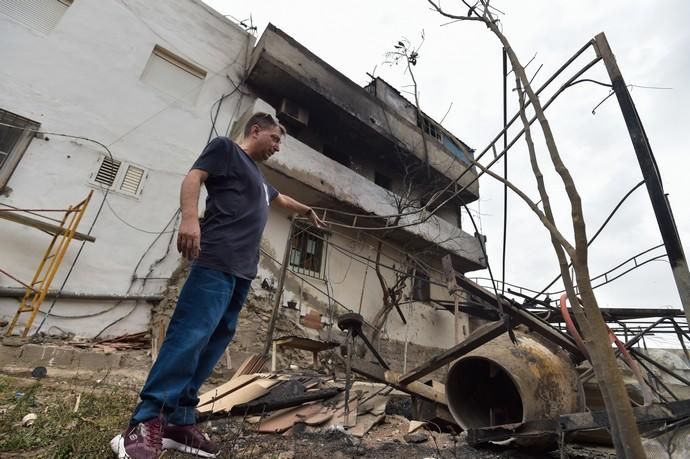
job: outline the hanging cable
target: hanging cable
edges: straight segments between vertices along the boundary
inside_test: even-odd
[[[505,178],[503,197],[503,233],[502,256],[502,281],[501,294],[505,294],[506,264],[507,236],[508,202],[508,188],[507,184],[508,178],[508,162],[507,139],[507,53],[504,47],[502,49],[503,65],[503,149],[506,152],[503,159],[504,167],[504,180]]]
[[[610,213],[591,239],[588,241],[587,246],[588,247],[593,243],[609,222],[629,196],[641,186],[646,182],[642,180],[630,189],[622,198]],[[553,280],[536,295],[531,299],[533,300],[542,295],[561,278],[562,274],[559,273]],[[568,265],[569,269],[572,265],[572,260]]]
[[[480,233],[475,221],[466,205],[463,204],[469,216],[475,230],[475,234],[479,241],[482,252],[486,261],[486,266],[491,279],[494,292],[496,299],[499,316],[503,322],[512,343],[517,345],[517,340],[513,331],[510,317],[504,312],[501,296],[499,295],[495,280],[491,269],[483,239],[483,237]]]

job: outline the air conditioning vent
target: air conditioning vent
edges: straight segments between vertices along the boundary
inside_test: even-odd
[[[140,186],[145,173],[144,169],[132,165],[128,165],[127,169],[121,184],[120,189],[122,191],[129,194],[136,195],[140,190]]]
[[[99,168],[96,176],[94,180],[96,182],[106,186],[107,187],[111,187],[114,183],[120,167],[121,165],[121,161],[115,160],[108,157],[104,157]]]
[[[295,123],[304,126],[308,126],[309,115],[308,111],[294,102],[287,99],[283,99],[281,103],[280,109],[278,114],[281,119],[285,121]]]

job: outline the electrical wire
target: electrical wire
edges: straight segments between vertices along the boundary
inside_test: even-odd
[[[467,211],[475,231],[476,236],[479,240],[480,246],[486,261],[486,266],[491,279],[494,292],[496,299],[499,316],[503,322],[508,333],[510,339],[513,344],[517,344],[517,340],[512,329],[510,317],[504,312],[501,297],[499,294],[489,261],[484,242],[474,219],[469,211]],[[464,205],[466,209],[466,211],[468,206]]]
[[[505,281],[506,275],[507,230],[508,210],[508,188],[507,184],[508,178],[508,164],[507,141],[507,55],[506,48],[502,48],[503,78],[503,147],[506,152],[503,159],[504,167],[504,178],[505,180],[503,194],[503,233],[502,256],[502,280]],[[501,294],[504,294],[505,283],[502,283]]]
[[[115,211],[111,205],[110,201],[106,198],[106,204],[108,208],[115,217],[122,223],[128,227],[142,233],[151,234],[160,234],[160,231],[152,231],[143,229],[136,226],[128,222]],[[172,230],[166,231],[166,233],[171,233],[175,231],[174,229]],[[175,212],[179,212],[179,208],[178,210]]]
[[[142,288],[143,288],[154,268],[166,258],[170,251],[170,248],[174,239],[174,232],[172,233],[168,242],[166,252],[150,266],[147,275],[143,278],[138,278],[136,275],[138,268],[145,257],[162,235],[168,233],[167,229],[177,218],[180,214],[179,208],[173,215],[166,225],[153,240],[144,252],[140,257],[133,271],[127,293],[130,293],[136,280],[143,279]],[[108,329],[130,316],[138,306],[139,302],[135,300],[133,305],[127,313],[111,322],[101,329],[93,338],[94,339],[99,337]],[[118,301],[111,309],[111,310],[120,305],[123,301]]]
[[[417,220],[405,223],[400,223],[391,226],[387,224],[382,227],[347,225],[329,220],[329,224],[355,229],[359,229],[371,231],[403,228],[423,223],[432,217],[438,210],[467,189],[479,179],[485,172],[481,171],[477,176],[464,185],[439,204],[430,201],[420,208],[412,211],[388,215],[358,214],[331,210],[332,213],[354,217],[359,219],[386,220],[395,219],[400,220],[411,215],[419,214],[424,212],[423,216]],[[542,105],[544,110],[550,106],[560,94],[571,86],[569,85],[602,59],[597,56],[584,66],[556,90],[554,94]],[[553,74],[535,93],[539,94],[583,52],[592,45],[592,40],[585,45]],[[519,112],[508,122],[506,128],[500,131],[496,136],[472,162],[476,165],[481,158],[495,145],[505,132],[519,117]],[[488,170],[500,160],[525,132],[524,127],[509,143],[507,147],[483,168]],[[455,180],[451,180],[436,196],[440,196],[458,183],[472,168],[466,168]],[[532,124],[536,119],[536,115],[528,123]],[[329,210],[317,207],[313,208],[321,210]],[[433,209],[428,211],[433,204]]]
[[[645,183],[644,179],[634,186],[625,194],[603,222],[595,233],[593,237],[588,241],[587,246],[588,247],[593,243],[620,208],[625,201],[631,196],[633,192],[637,190],[640,186]],[[531,299],[533,300],[542,295],[561,278],[562,274],[559,273],[553,280],[536,295]],[[572,261],[568,266],[570,268],[572,265]]]
[[[114,309],[119,305],[119,302],[107,309],[95,313],[71,316],[57,315],[51,313],[69,279],[79,259],[87,241],[83,241],[79,248],[62,283],[56,293],[47,311],[39,310],[43,315],[42,320],[33,335],[37,335],[40,331],[48,317],[52,316],[62,318],[85,318],[98,316],[106,313]],[[112,153],[108,146],[97,140],[82,136],[53,132],[42,131],[35,129],[30,129],[18,126],[0,122],[0,125],[15,129],[59,137],[69,138],[81,140],[93,143],[101,147],[107,154],[110,159],[114,159]],[[107,205],[116,217],[121,221],[131,227],[139,231],[147,233],[153,233],[133,226],[125,221],[113,210],[108,201],[108,196],[111,190],[100,185],[103,192],[103,198],[88,230],[86,234],[90,236],[105,205]],[[143,258],[160,236],[166,232],[175,232],[173,231],[165,231],[179,211],[179,208],[165,227],[163,232],[159,233],[152,244],[150,245],[140,259],[135,270],[135,274]]]
[[[289,268],[288,267],[287,272],[288,272],[308,285],[313,288],[320,293],[327,295],[327,293],[322,290],[316,285],[308,280],[303,276],[299,273]],[[274,257],[272,255],[262,248],[260,248],[261,252],[267,257],[279,266],[281,266],[282,262]],[[350,313],[356,312],[333,297],[331,297],[334,304],[338,305]],[[364,323],[373,329],[377,328],[365,320],[364,319]]]

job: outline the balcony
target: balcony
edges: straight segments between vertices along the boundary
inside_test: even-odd
[[[446,137],[440,136],[441,140],[427,136],[427,152],[423,147],[420,130],[405,112],[368,91],[350,80],[279,29],[269,24],[253,51],[247,81],[253,91],[275,108],[280,107],[282,99],[288,98],[303,107],[309,114],[309,125],[306,130],[312,129],[319,132],[330,132],[332,137],[344,139],[350,150],[360,150],[359,146],[382,155],[390,155],[395,151],[404,151],[415,157],[415,161],[427,162],[437,174],[453,181],[464,173],[463,177],[454,186],[454,191],[459,190],[459,199],[466,203],[479,199],[479,191],[476,172],[454,151],[444,144]],[[464,156],[472,156],[468,148]],[[301,135],[290,132],[297,137]]]
[[[397,213],[391,192],[377,185],[372,181],[347,167],[325,156],[292,136],[287,136],[280,151],[264,163],[268,179],[289,195],[299,183],[326,196],[318,199],[324,206],[350,210],[360,214],[389,215]],[[484,268],[486,264],[478,239],[466,233],[456,226],[434,215],[425,222],[399,229],[390,237],[394,240],[404,241],[407,246],[430,247],[440,255],[449,253],[453,256],[456,269],[465,272]],[[413,223],[419,219],[419,213],[409,217],[400,223]],[[312,195],[310,202],[316,201]]]

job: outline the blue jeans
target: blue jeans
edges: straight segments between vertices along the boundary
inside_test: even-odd
[[[199,400],[197,391],[211,373],[233,337],[236,329],[238,316],[246,299],[251,281],[208,268],[193,266],[181,292],[160,351],[140,395],[141,400],[131,417],[130,426],[162,415],[166,422],[178,425],[190,425],[196,422],[195,408]]]

